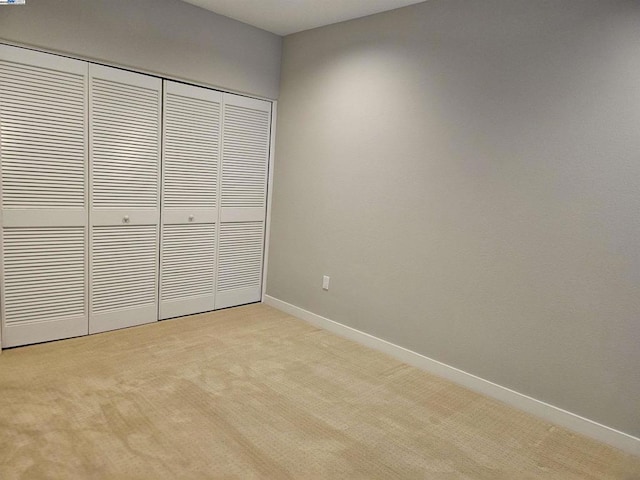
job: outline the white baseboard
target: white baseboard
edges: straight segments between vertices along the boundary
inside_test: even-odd
[[[442,377],[471,390],[493,398],[511,406],[534,415],[542,419],[604,443],[634,455],[640,456],[640,439],[520,393],[476,376],[389,342],[331,320],[265,294],[264,303],[316,326],[369,347],[387,354],[403,362]]]

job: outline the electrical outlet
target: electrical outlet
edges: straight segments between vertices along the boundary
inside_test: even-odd
[[[322,286],[323,290],[329,290],[329,285],[330,277],[325,275],[324,277],[323,275],[323,281]]]

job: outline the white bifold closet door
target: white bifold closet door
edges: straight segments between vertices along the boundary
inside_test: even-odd
[[[261,297],[266,209],[267,180],[269,156],[271,108],[270,102],[229,94],[223,94],[223,119],[221,177],[221,201],[216,288],[216,309],[259,301]]]
[[[2,262],[2,346],[8,347],[87,334],[87,167],[87,141],[86,120],[88,63],[7,46],[0,46],[0,143],[2,223],[1,234]]]
[[[159,78],[91,64],[90,69],[89,94],[91,191],[90,234],[90,303],[89,332],[94,333],[156,321],[158,304],[158,271],[160,194],[160,153],[162,82]]]
[[[216,91],[169,81],[165,81],[164,95],[163,152],[163,175],[160,294],[160,319],[213,310],[215,306],[216,241],[218,218],[218,193],[221,127],[221,108],[222,94]]]

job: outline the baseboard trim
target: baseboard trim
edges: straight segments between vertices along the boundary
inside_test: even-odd
[[[316,326],[369,347],[387,354],[403,362],[442,377],[478,393],[491,397],[511,406],[534,415],[546,421],[550,422],[637,456],[640,456],[640,439],[520,393],[425,356],[353,328],[344,325],[268,295],[264,295],[264,303]]]

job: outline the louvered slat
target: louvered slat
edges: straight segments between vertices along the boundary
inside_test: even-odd
[[[157,252],[157,226],[105,226],[92,228],[92,287],[91,304],[92,312],[97,313],[154,304],[156,300]]]
[[[235,222],[221,224],[219,240],[218,269],[217,290],[221,292],[237,288],[260,287],[262,270],[262,263],[264,232],[264,222]]]
[[[225,104],[223,123],[223,145],[221,201],[223,207],[265,207],[270,128],[270,112],[250,108],[245,106],[229,104]]]
[[[163,170],[164,168],[163,205],[168,208],[203,207],[216,208],[217,192],[217,177],[219,153],[220,105],[215,102],[168,93],[165,97],[165,128]]]
[[[0,61],[0,149],[2,160],[2,208],[50,208],[85,207],[85,166],[86,75],[4,61]]]
[[[200,224],[198,225],[166,225],[163,230],[162,243],[163,252],[162,261],[162,278],[161,282],[162,301],[171,301],[193,297],[214,294],[215,256],[215,224]]]
[[[160,126],[159,107],[159,94],[158,90],[101,78],[91,78],[91,114],[92,194],[93,208],[158,208],[159,145]]]
[[[5,321],[7,326],[54,320],[61,317],[85,316],[85,229],[81,227],[48,228],[44,227],[3,228],[5,312]]]

